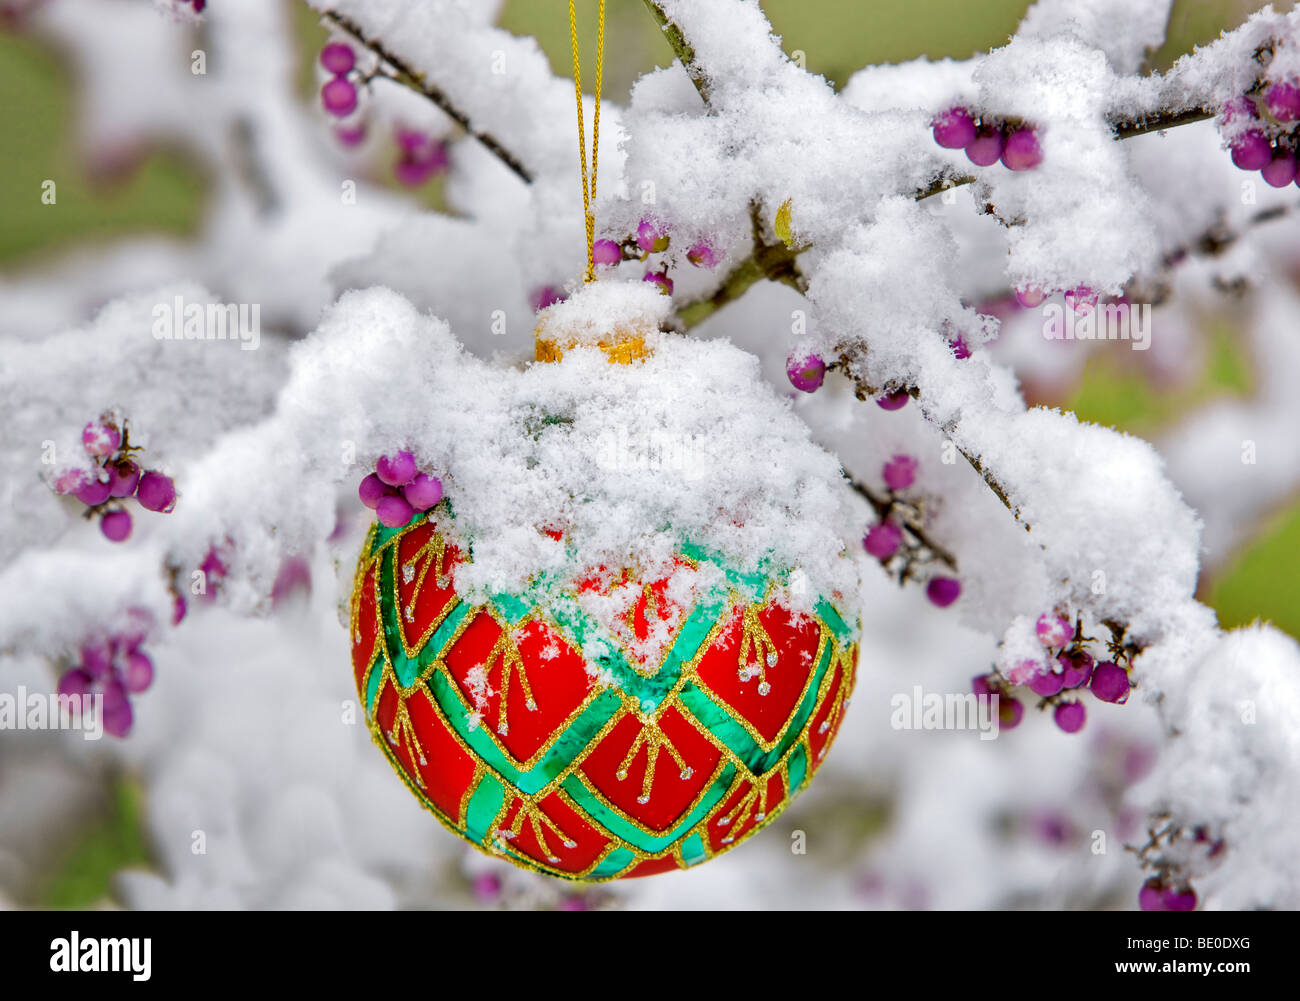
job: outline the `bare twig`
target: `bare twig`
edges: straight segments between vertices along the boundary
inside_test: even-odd
[[[907,516],[905,512],[904,518],[896,519],[894,523],[904,530],[919,546],[925,549],[955,572],[958,570],[956,557],[948,550],[934,541],[925,530],[919,519]],[[846,479],[853,490],[866,500],[874,510],[881,521],[885,521],[898,508],[907,506],[901,505],[890,495],[878,492],[862,482],[850,476],[846,473]]]
[[[660,4],[654,0],[644,0],[649,11],[661,28],[666,39],[689,76],[706,105],[710,102],[710,96],[707,78],[695,60],[694,50],[679,27],[670,20]]]
[[[379,58],[382,66],[391,67],[392,73],[381,69],[377,74],[418,92],[435,104],[526,183],[532,183],[533,175],[520,159],[491,134],[474,128],[469,116],[455,105],[443,90],[430,82],[420,73],[385,47],[382,42],[371,38],[352,20],[336,12],[327,10],[321,13],[324,21],[350,35]]]

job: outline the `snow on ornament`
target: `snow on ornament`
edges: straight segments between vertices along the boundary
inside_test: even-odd
[[[510,536],[501,525],[476,522],[492,500],[460,488],[456,467],[438,471],[448,485],[442,502],[399,527],[373,526],[358,563],[350,618],[355,679],[373,737],[413,793],[445,826],[476,846],[527,868],[570,879],[607,880],[689,868],[739,844],[777,817],[820,766],[843,718],[856,670],[858,564],[842,543],[837,463],[813,444],[789,408],[759,377],[756,361],[727,344],[704,344],[659,332],[667,300],[639,282],[590,284],[538,316],[536,363],[518,374],[513,428],[493,431],[506,453],[528,459],[500,464],[498,493],[539,499],[535,510],[507,515],[561,554],[522,579],[517,569],[484,565],[510,559],[491,539]],[[712,427],[716,456],[699,465],[660,463],[626,442],[639,433],[691,438],[694,427]],[[782,474],[755,476],[757,462],[786,462]],[[567,483],[558,507],[542,488]],[[722,359],[744,372],[717,375]]]

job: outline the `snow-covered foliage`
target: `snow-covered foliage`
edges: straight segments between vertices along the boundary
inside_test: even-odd
[[[121,881],[132,906],[397,906],[473,898],[550,906],[562,890],[459,845],[410,802],[353,716],[345,610],[368,513],[355,487],[379,458],[404,448],[439,475],[477,558],[457,587],[488,592],[637,557],[667,567],[664,526],[751,569],[765,560],[807,573],[813,594],[855,594],[863,631],[857,696],[825,772],[776,829],[697,871],[589,891],[587,904],[952,907],[1135,905],[1142,880],[1219,908],[1300,906],[1300,867],[1291,848],[1300,792],[1300,649],[1269,625],[1225,633],[1195,596],[1203,559],[1222,561],[1254,520],[1300,487],[1296,400],[1294,184],[1274,187],[1234,168],[1256,135],[1294,172],[1297,118],[1271,89],[1300,78],[1300,14],[1264,10],[1160,75],[1143,68],[1163,39],[1171,0],[1038,0],[1008,44],[972,59],[862,68],[840,91],[787,58],[756,0],[664,0],[648,4],[680,58],[602,105],[596,229],[612,256],[585,289],[573,82],[554,76],[536,41],[499,30],[492,0],[306,0],[355,56],[356,109],[333,118],[294,99],[289,18],[266,0],[212,0],[199,17],[183,2],[48,0],[24,24],[72,52],[83,75],[80,135],[90,157],[165,136],[209,165],[215,190],[202,233],[184,245],[141,239],[67,257],[45,272],[0,281],[0,410],[6,429],[0,533],[0,690],[47,690],[113,636],[157,664],[157,683],[134,700],[127,739],[93,744],[0,732],[0,782],[124,763],[142,778],[158,870]],[[1195,317],[1229,302],[1261,373],[1253,400],[1210,406],[1150,443],[1025,401],[1020,385],[1068,383],[1097,349],[1096,324],[1120,313],[1139,362],[1166,376],[1189,363]],[[987,744],[968,733],[915,733],[890,721],[897,698],[969,691],[970,678],[1045,711]],[[119,458],[171,477],[180,496],[165,515],[139,499],[129,538],[116,546],[68,492],[119,475]],[[446,152],[446,213],[432,212],[364,178],[364,158],[393,133],[416,174]],[[629,367],[580,346],[559,365],[530,364],[537,323],[594,342],[602,325],[635,327],[655,351]],[[23,886],[36,855],[19,796],[0,803],[0,891]],[[955,108],[1015,169],[934,142],[931,126]],[[1086,728],[1071,736],[1084,687],[1063,681],[1063,661],[1086,656],[1119,672],[1122,694],[1093,677]],[[835,846],[837,801],[889,814],[871,842]],[[87,451],[82,427],[98,420],[127,431],[136,454]],[[256,330],[235,324],[210,338],[218,306],[256,304]],[[75,811],[76,782],[50,787],[54,810]],[[789,854],[791,828],[808,828],[809,856]],[[285,599],[305,564],[311,597]]]

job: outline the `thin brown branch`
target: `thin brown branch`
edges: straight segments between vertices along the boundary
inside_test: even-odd
[[[526,183],[532,183],[533,175],[519,158],[490,133],[475,128],[469,116],[454,104],[445,92],[384,46],[382,42],[371,38],[352,20],[336,12],[327,10],[322,12],[322,19],[332,26],[354,37],[359,43],[378,57],[382,66],[391,67],[392,73],[381,69],[378,75],[408,87],[425,97],[437,106]]]
[[[669,19],[662,7],[656,0],[644,0],[646,6],[664,34],[667,41],[690,78],[706,105],[710,102],[708,80],[696,61],[694,50],[679,27]]]
[[[954,572],[958,570],[956,557],[948,550],[934,541],[925,530],[918,518],[909,516],[910,506],[900,504],[897,499],[888,494],[875,491],[871,487],[849,475],[845,472],[845,476],[852,489],[868,502],[882,522],[888,519],[901,508],[907,508],[902,517],[893,521],[911,537],[917,546],[927,550]]]

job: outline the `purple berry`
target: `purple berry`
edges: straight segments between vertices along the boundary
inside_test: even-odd
[[[1152,877],[1145,882],[1139,892],[1139,906],[1142,911],[1162,911],[1167,910],[1165,902],[1165,892],[1157,877]]]
[[[1126,671],[1113,662],[1105,662],[1095,666],[1089,686],[1096,697],[1102,701],[1119,704],[1126,702],[1130,691],[1130,682]]]
[[[310,566],[306,559],[300,556],[290,556],[283,561],[272,587],[271,596],[272,607],[277,608],[296,595],[310,596],[312,584]]]
[[[207,553],[199,568],[209,582],[218,582],[226,577],[229,572],[229,567],[218,552],[214,545]]]
[[[950,341],[950,347],[956,360],[964,360],[971,357],[971,350],[963,335],[959,334]]]
[[[176,499],[176,492],[173,480],[161,472],[151,470],[144,473],[140,478],[136,491],[136,496],[141,505],[147,510],[165,513],[170,512],[174,507]]]
[[[1266,105],[1270,113],[1278,122],[1289,123],[1300,119],[1300,87],[1290,82],[1278,82],[1269,86],[1264,94]]]
[[[981,128],[977,135],[965,148],[968,159],[977,166],[985,167],[994,164],[1001,158],[1004,146],[1002,133],[994,128]]]
[[[1011,133],[1006,140],[1001,158],[1004,165],[1012,171],[1026,171],[1036,167],[1043,161],[1043,154],[1039,140],[1035,131],[1029,128],[1022,128]]]
[[[955,106],[938,114],[932,121],[934,139],[939,146],[949,149],[965,149],[976,137],[976,127],[970,114],[964,107]]]
[[[398,528],[403,527],[409,523],[415,512],[411,505],[401,496],[393,495],[382,497],[376,508],[377,519],[385,526],[391,528]]]
[[[411,130],[399,130],[398,143],[404,152],[394,166],[394,175],[399,182],[408,187],[418,187],[435,175],[446,170],[450,162],[446,145],[422,133]]]
[[[643,281],[657,284],[661,293],[665,295],[672,295],[674,287],[672,279],[664,272],[647,272],[644,276]]]
[[[598,266],[610,266],[618,264],[622,259],[622,248],[617,242],[607,239],[601,239],[594,242],[592,254],[594,264]]]
[[[76,498],[89,507],[96,507],[109,499],[111,491],[110,482],[88,478],[75,492]]]
[[[1170,911],[1190,911],[1196,909],[1197,895],[1189,886],[1181,889],[1168,888],[1163,891],[1163,897],[1164,909]]]
[[[786,371],[791,385],[798,390],[809,393],[815,392],[822,384],[825,376],[826,368],[824,360],[816,354],[796,349],[788,356]]]
[[[1253,121],[1258,120],[1259,114],[1255,103],[1247,94],[1228,100],[1221,112],[1222,123],[1229,124],[1242,120]]]
[[[1022,721],[1024,713],[1024,706],[1018,699],[1002,696],[999,700],[999,730],[1006,730],[1014,729]]]
[[[87,424],[83,430],[82,439],[85,450],[88,454],[97,457],[105,457],[114,454],[121,445],[121,433],[112,423],[96,421]]]
[[[416,511],[426,511],[435,506],[440,502],[443,496],[443,489],[441,481],[436,477],[432,477],[420,472],[411,482],[402,488],[402,494],[407,503]]]
[[[141,472],[140,467],[134,462],[129,459],[121,462],[108,464],[106,468],[109,475],[110,496],[116,498],[125,498],[134,494],[140,478]]]
[[[1058,649],[1063,647],[1074,638],[1074,629],[1068,620],[1062,617],[1045,613],[1039,617],[1036,623],[1036,633],[1040,641],[1046,646],[1053,649]]]
[[[320,55],[320,63],[327,71],[336,76],[340,76],[351,71],[355,64],[355,54],[349,45],[339,42],[331,42],[322,49]]]
[[[877,405],[882,409],[888,411],[895,411],[900,409],[907,404],[910,394],[905,390],[899,390],[894,392],[883,395],[876,400]]]
[[[884,521],[872,526],[865,535],[863,542],[865,551],[870,555],[879,560],[884,561],[892,557],[900,548],[903,537],[901,529],[892,522]]]
[[[372,473],[366,476],[361,482],[358,489],[359,498],[366,507],[373,510],[377,507],[379,500],[384,496],[392,492],[377,475]]]
[[[123,684],[127,691],[133,693],[139,693],[148,689],[152,683],[154,676],[154,666],[150,658],[142,652],[134,651],[127,655],[125,667],[123,671]]]
[[[1061,730],[1067,733],[1075,733],[1082,729],[1086,720],[1086,709],[1082,702],[1068,701],[1057,705],[1054,711],[1054,721]]]
[[[173,611],[171,622],[173,626],[178,625],[185,617],[187,610],[187,602],[181,593],[174,596]]]
[[[376,474],[383,483],[395,487],[399,487],[411,482],[415,478],[417,471],[416,463],[412,452],[402,450],[390,456],[381,456],[376,465]]]
[[[667,249],[670,241],[665,228],[655,220],[647,218],[640,221],[637,232],[637,245],[644,254],[660,252]]]
[[[1047,299],[1047,293],[1040,288],[1031,286],[1016,290],[1016,300],[1022,307],[1029,308],[1034,308],[1042,304]]]
[[[125,510],[116,510],[105,513],[100,520],[101,533],[112,542],[123,542],[130,536],[132,529],[132,518],[129,512]]]
[[[1251,129],[1234,138],[1230,144],[1232,162],[1240,169],[1248,171],[1257,171],[1269,164],[1273,157],[1273,150],[1267,135],[1256,129]]]
[[[955,602],[961,594],[961,584],[957,579],[948,577],[934,577],[928,582],[926,590],[928,599],[937,607],[946,608]]]
[[[721,255],[709,242],[701,241],[691,247],[687,253],[687,259],[694,266],[709,269],[715,268],[721,262]]]
[[[1089,286],[1080,286],[1065,292],[1064,297],[1067,306],[1076,313],[1082,315],[1088,315],[1094,310],[1099,300],[1099,294]]]
[[[535,311],[539,311],[557,303],[565,301],[566,296],[563,290],[548,285],[535,290],[530,297],[531,304]]]
[[[341,145],[350,149],[359,145],[366,139],[367,131],[364,121],[353,125],[338,124],[334,130],[335,136]]]
[[[1085,651],[1080,651],[1073,653],[1062,653],[1056,660],[1062,670],[1063,688],[1067,689],[1085,686],[1091,678],[1094,664],[1092,656]]]
[[[977,696],[991,696],[995,694],[1000,694],[990,683],[990,675],[979,675],[972,678],[972,691]]]
[[[1054,672],[1048,668],[1044,668],[1035,674],[1028,682],[1029,689],[1041,697],[1050,697],[1060,692],[1064,686],[1063,675]]]
[[[475,877],[472,884],[474,896],[480,903],[489,904],[498,900],[502,892],[502,884],[500,878],[494,873],[481,873]]]
[[[130,702],[125,698],[119,702],[115,702],[111,708],[106,696],[103,711],[103,730],[112,736],[123,738],[128,735],[133,724],[133,712]]]
[[[344,77],[335,77],[324,84],[320,93],[322,104],[326,111],[338,117],[345,117],[353,112],[358,104],[357,91],[354,85]]]
[[[63,495],[74,494],[89,481],[89,475],[81,469],[65,470],[56,477],[54,489],[57,494]]]
[[[81,698],[89,694],[93,686],[94,679],[87,671],[75,668],[65,672],[60,678],[57,691],[58,695],[76,698]]]
[[[1285,187],[1297,179],[1297,161],[1294,154],[1286,152],[1279,152],[1261,171],[1261,176],[1271,186],[1277,188]]]
[[[882,471],[882,476],[886,486],[891,490],[896,491],[906,490],[914,484],[918,466],[918,461],[914,457],[904,454],[897,454],[884,464]]]
[[[112,656],[111,649],[105,644],[100,643],[83,646],[80,653],[82,667],[92,678],[99,679],[108,675],[112,667]]]

